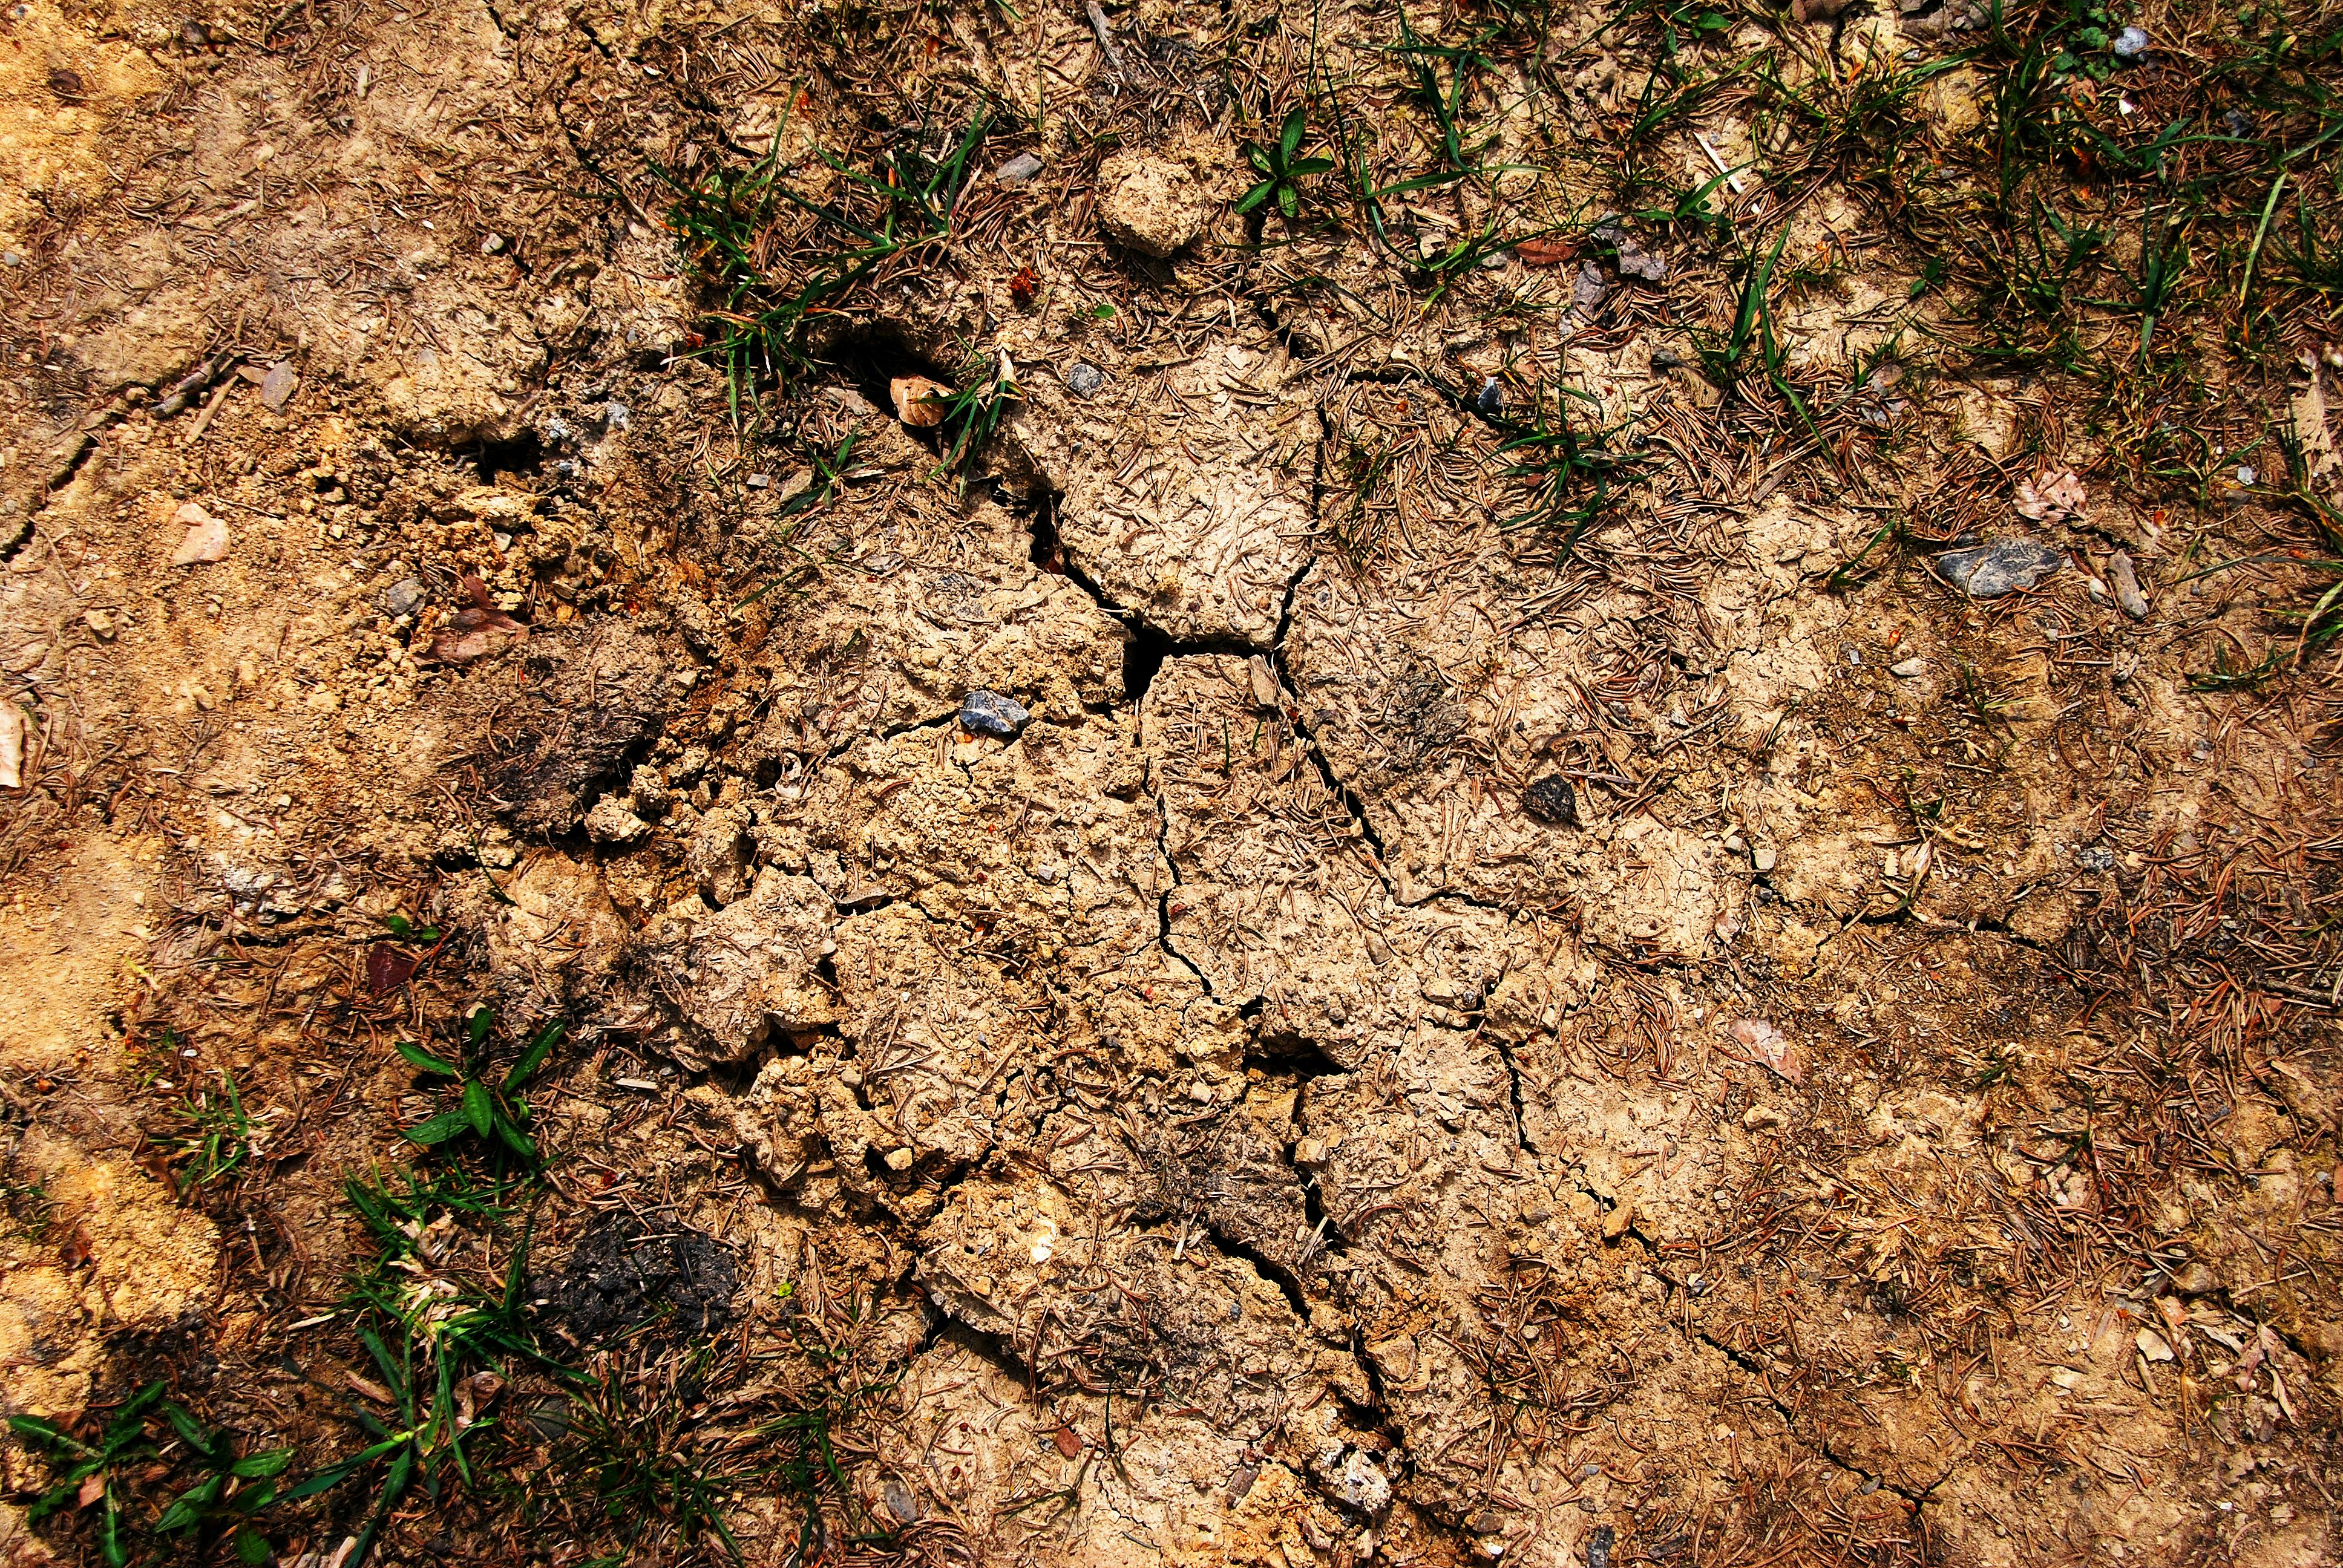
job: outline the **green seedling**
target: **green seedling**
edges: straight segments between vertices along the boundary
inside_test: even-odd
[[[1267,146],[1248,141],[1242,146],[1244,156],[1262,178],[1239,201],[1235,210],[1242,216],[1272,201],[1289,222],[1299,215],[1299,180],[1333,169],[1334,160],[1322,156],[1298,156],[1306,133],[1306,111],[1297,106],[1285,116],[1276,143]]]
[[[439,940],[442,933],[437,925],[414,921],[402,914],[395,913],[382,917],[383,924],[392,936],[403,942],[433,943]]]
[[[239,1456],[226,1430],[209,1431],[176,1404],[165,1403],[160,1410],[191,1454],[206,1472],[206,1477],[177,1497],[155,1523],[155,1533],[165,1536],[193,1534],[199,1543],[225,1538],[238,1562],[256,1566],[270,1562],[274,1554],[266,1538],[251,1526],[250,1519],[277,1500],[277,1481],[289,1463],[295,1452],[289,1446]]]
[[[469,1131],[493,1147],[499,1144],[533,1168],[540,1156],[527,1131],[531,1113],[520,1092],[567,1031],[558,1020],[544,1026],[500,1080],[483,1072],[485,1047],[494,1028],[494,1012],[484,1005],[475,1010],[466,1025],[463,1063],[447,1060],[409,1041],[398,1041],[395,1048],[403,1058],[426,1074],[454,1079],[459,1086],[458,1104],[407,1131],[406,1136],[418,1144],[437,1147]]]
[[[146,1418],[162,1401],[165,1386],[159,1380],[142,1388],[114,1413],[95,1442],[85,1442],[47,1420],[23,1415],[8,1417],[9,1430],[49,1463],[57,1480],[26,1509],[27,1523],[37,1523],[61,1509],[98,1507],[97,1541],[101,1558],[111,1568],[126,1568],[130,1550],[124,1537],[126,1494],[125,1473],[156,1458],[156,1448],[146,1431]]]

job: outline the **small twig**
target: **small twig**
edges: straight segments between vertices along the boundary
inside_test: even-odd
[[[1087,15],[1095,35],[1109,63],[1119,78],[1126,82],[1130,79],[1119,48],[1112,39],[1110,25],[1098,0],[1085,0]]]
[[[1694,131],[1694,136],[1696,143],[1711,162],[1717,173],[1725,178],[1735,196],[1745,195],[1747,187],[1745,182],[1735,169],[1729,166],[1703,132]]]
[[[237,383],[232,377],[223,380],[186,431],[182,445],[190,448],[200,440],[218,410]]]

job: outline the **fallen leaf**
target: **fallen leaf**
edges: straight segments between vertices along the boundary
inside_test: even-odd
[[[1523,266],[1531,267],[1549,267],[1571,259],[1577,254],[1577,244],[1573,240],[1557,237],[1523,239],[1513,247],[1514,256]]]
[[[458,1431],[466,1430],[475,1422],[478,1411],[494,1400],[504,1386],[504,1380],[494,1372],[482,1371],[462,1380],[454,1386],[453,1394],[456,1410],[456,1424]]]
[[[107,1483],[107,1476],[102,1472],[89,1476],[83,1481],[77,1495],[77,1506],[85,1509],[104,1495]]]
[[[466,662],[489,654],[528,635],[528,627],[494,606],[483,578],[467,575],[462,583],[474,603],[451,618],[447,627],[435,633],[425,657],[438,662]]]
[[[418,959],[386,945],[378,945],[368,951],[367,965],[369,990],[375,997],[384,996],[407,985],[417,966]]]
[[[2137,1333],[2136,1342],[2139,1354],[2147,1361],[2153,1362],[2169,1362],[2175,1359],[2174,1352],[2162,1336],[2153,1330],[2143,1328]]]
[[[1728,1024],[1726,1032],[1750,1053],[1745,1057],[1728,1051],[1735,1059],[1763,1065],[1794,1085],[1803,1085],[1805,1072],[1805,1052],[1797,1043],[1767,1021],[1743,1018]]]
[[[218,561],[225,557],[228,547],[228,536],[226,523],[209,513],[198,504],[191,501],[181,505],[175,513],[175,520],[186,526],[188,531],[172,556],[170,564],[181,566]]]
[[[891,379],[890,386],[890,394],[899,417],[904,425],[916,428],[932,427],[941,423],[947,412],[942,401],[950,396],[950,388],[929,377],[913,376]]]
[[[395,1404],[395,1399],[390,1390],[353,1372],[345,1371],[343,1376],[347,1385],[357,1392],[384,1405]]]

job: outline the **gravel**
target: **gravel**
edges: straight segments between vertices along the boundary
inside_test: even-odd
[[[995,183],[1005,186],[1014,186],[1029,182],[1041,173],[1044,166],[1043,160],[1029,151],[1020,153],[1008,159],[995,170],[993,176]]]
[[[1106,377],[1098,367],[1082,362],[1076,362],[1068,367],[1064,377],[1065,385],[1074,396],[1086,399],[1095,395],[1103,386]]]

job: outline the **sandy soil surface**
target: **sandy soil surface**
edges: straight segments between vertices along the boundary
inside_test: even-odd
[[[0,25],[0,1563],[2327,1563],[2341,1553],[2343,821],[2336,16],[1904,6],[971,6],[325,2],[212,9],[22,0]]]

